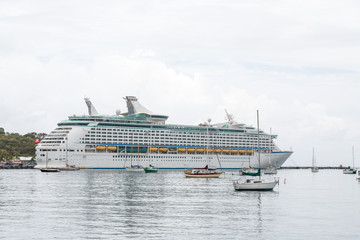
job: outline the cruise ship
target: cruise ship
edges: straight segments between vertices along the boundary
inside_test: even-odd
[[[168,116],[160,114],[155,114],[140,104],[137,98],[133,96],[126,96],[127,112],[122,114],[118,109],[115,115],[100,115],[90,100],[85,98],[89,114],[80,116],[75,115],[71,116],[57,124],[59,126],[40,141],[36,147],[36,168],[42,168],[46,166],[56,168],[62,168],[68,165],[74,165],[83,169],[123,169],[135,164],[144,166],[153,165],[159,168],[170,169],[201,168],[208,164],[212,167],[225,169],[260,168],[266,168],[270,165],[278,167],[282,166],[292,153],[292,151],[282,151],[274,142],[276,135],[268,134],[251,126],[236,122],[231,115],[226,112],[227,121],[223,123],[212,124],[210,119],[206,122],[196,125],[184,125],[166,124]],[[261,160],[259,166],[258,156]]]

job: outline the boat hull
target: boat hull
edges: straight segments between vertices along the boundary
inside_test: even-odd
[[[213,154],[208,156],[205,154],[184,154],[180,153],[176,154],[158,153],[154,154],[150,153],[140,153],[138,156],[140,165],[147,166],[151,164],[158,166],[159,169],[173,169],[196,168],[202,168],[207,162],[207,158],[209,158],[210,165],[222,169],[240,169],[252,167],[258,168],[259,164],[256,156],[236,155],[217,155]],[[120,153],[67,153],[66,158],[63,152],[49,152],[49,159],[48,166],[52,168],[58,168],[65,167],[66,161],[70,164],[78,166],[82,169],[124,169],[130,166],[130,154]],[[272,154],[271,161],[272,166],[280,167],[288,158],[293,152],[277,152]],[[37,164],[34,168],[45,168],[46,162],[45,158],[39,156],[36,158]],[[269,164],[268,160],[262,160],[259,168],[266,169]],[[268,154],[261,154],[261,159],[267,159]]]
[[[59,169],[51,168],[40,168],[40,171],[43,172],[60,172],[60,170]]]
[[[185,177],[190,178],[219,178],[222,173],[206,174],[186,174],[185,172]]]
[[[319,169],[316,167],[314,167],[310,170],[313,172],[319,172]]]
[[[131,172],[143,172],[143,168],[134,168],[128,167],[130,168],[126,168],[126,171]]]
[[[277,181],[273,181],[275,182],[271,182],[253,183],[245,183],[235,182],[233,183],[235,191],[272,191],[273,189],[278,183]]]

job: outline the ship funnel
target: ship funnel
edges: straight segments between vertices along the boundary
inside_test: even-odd
[[[133,96],[126,96],[126,98],[123,98],[126,100],[128,111],[128,115],[136,114],[138,113],[142,113],[153,114],[152,112],[143,106],[139,103],[137,98]]]
[[[93,104],[91,102],[89,98],[84,98],[86,104],[88,108],[89,117],[90,116],[95,116],[99,115]]]

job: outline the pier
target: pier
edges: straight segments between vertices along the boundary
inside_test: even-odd
[[[313,167],[311,166],[288,166],[284,167],[280,167],[280,169],[310,169]],[[340,170],[347,169],[350,167],[337,166],[339,167],[327,166],[325,167],[317,167],[320,169],[338,169]]]

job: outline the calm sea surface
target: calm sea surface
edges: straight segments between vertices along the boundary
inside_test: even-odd
[[[122,170],[82,170],[73,172],[43,173],[35,169],[26,170],[0,170],[0,239],[124,239],[128,238],[139,239],[360,239],[360,181],[356,180],[354,175],[344,175],[341,170],[321,170],[317,173],[313,173],[309,170],[279,170],[280,184],[271,192],[235,192],[231,181],[238,178],[238,171],[228,171],[219,179],[186,179],[182,170],[161,170],[156,174],[133,173]]]

